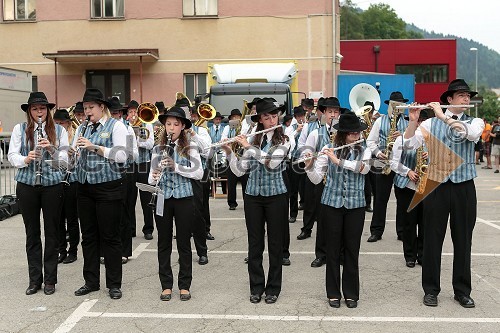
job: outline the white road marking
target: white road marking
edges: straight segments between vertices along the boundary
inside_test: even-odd
[[[476,221],[479,222],[483,223],[485,224],[496,229],[500,230],[500,226],[494,224],[490,221],[485,220],[478,217],[477,216]]]
[[[56,333],[65,333],[70,332],[75,325],[84,317],[97,317],[101,315],[101,312],[88,312],[95,304],[99,300],[95,299],[91,300],[86,299],[80,306],[78,306],[72,314],[53,332]]]
[[[136,259],[142,252],[147,251],[147,246],[151,243],[140,243],[137,247],[132,253],[131,259]]]

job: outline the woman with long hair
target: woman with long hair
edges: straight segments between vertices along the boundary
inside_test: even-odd
[[[265,299],[266,303],[275,303],[281,291],[284,228],[284,224],[288,223],[287,200],[287,190],[283,176],[286,165],[285,159],[290,149],[291,141],[284,133],[281,126],[275,129],[271,129],[279,124],[279,112],[283,110],[283,106],[278,104],[273,98],[264,98],[256,101],[256,114],[251,117],[254,122],[258,123],[256,131],[267,130],[268,132],[254,135],[248,143],[246,135],[240,135],[236,137],[237,142],[246,150],[240,160],[233,154],[228,145],[223,146],[229,158],[232,172],[238,177],[242,176],[247,172],[249,173],[244,200],[245,217],[248,236],[248,268],[250,284],[250,302],[257,303],[261,301],[262,293],[266,294]],[[269,268],[267,283],[264,274],[262,263],[265,244],[265,230],[266,224],[268,236]]]
[[[171,262],[173,227],[173,221],[175,221],[177,250],[179,254],[179,266],[178,285],[181,301],[188,301],[191,297],[190,289],[192,280],[192,256],[190,239],[195,222],[196,212],[193,190],[191,179],[201,180],[203,176],[203,170],[200,155],[196,146],[192,146],[184,130],[191,128],[191,122],[186,116],[185,112],[182,108],[174,106],[165,114],[159,116],[159,121],[164,125],[165,131],[162,132],[161,145],[153,148],[152,162],[148,182],[153,185],[157,185],[163,194],[157,196],[155,218],[158,234],[158,252],[159,274],[162,292],[159,298],[163,301],[168,301],[172,298],[173,276]]]
[[[21,108],[26,114],[26,121],[15,126],[12,132],[8,156],[9,161],[17,170],[15,178],[17,183],[16,191],[25,228],[26,236],[26,248],[29,270],[29,286],[26,290],[26,295],[31,295],[36,293],[44,282],[44,294],[49,295],[54,294],[57,281],[58,247],[58,229],[63,200],[62,174],[61,170],[52,168],[45,160],[67,160],[67,151],[60,148],[68,148],[68,134],[63,127],[55,124],[50,111],[56,105],[48,102],[44,92],[34,92],[30,94],[27,104],[21,104]],[[40,209],[43,213],[45,242],[43,258],[40,226]]]
[[[359,143],[361,132],[367,128],[366,124],[361,122],[353,112],[346,112],[340,116],[339,122],[332,127],[337,131],[333,142],[324,146],[312,169],[310,162],[306,167],[308,176],[312,183],[319,184],[326,174],[325,185],[321,200],[322,209],[321,220],[327,240],[326,289],[330,307],[340,308],[340,300],[343,294],[347,307],[355,308],[359,299],[359,266],[358,262],[361,237],[363,229],[365,213],[364,185],[365,179],[364,175],[369,172],[370,167],[368,163],[372,152]],[[341,246],[343,246],[344,258],[342,275],[340,267]],[[335,147],[348,146],[335,151]]]

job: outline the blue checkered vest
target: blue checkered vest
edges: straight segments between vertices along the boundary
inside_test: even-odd
[[[221,141],[222,134],[224,127],[221,123],[217,132],[216,131],[216,125],[212,125],[209,129],[209,134],[211,138],[214,143]]]
[[[400,163],[409,168],[412,170],[415,170],[416,162],[416,150],[412,149],[404,149],[404,145],[400,145],[401,149],[403,149],[401,156]],[[410,180],[408,177],[395,173],[394,181],[393,182],[396,187],[404,189],[408,184]]]
[[[44,149],[42,159],[42,186],[50,186],[58,184],[62,181],[63,175],[62,171],[53,169],[50,165],[43,161],[52,158],[48,152]],[[19,168],[16,173],[15,180],[20,183],[33,186],[35,181],[36,169],[37,162],[33,161],[28,164],[28,167]],[[30,150],[25,131],[26,131],[27,123],[21,123],[21,142],[20,155],[27,156]],[[62,131],[62,127],[56,124],[55,126],[57,139],[55,147],[59,149],[60,142],[60,138]]]
[[[167,199],[173,197],[177,199],[182,198],[193,196],[193,191],[191,183],[191,179],[182,176],[172,170],[164,169],[161,177],[159,181],[159,186],[164,193],[164,198]],[[177,153],[177,146],[173,154],[172,158],[178,165],[190,167],[190,162],[188,158],[181,156]]]
[[[318,152],[325,146],[330,143],[330,134],[327,129],[326,126],[320,126],[318,130],[318,137],[315,151]]]
[[[146,148],[138,147],[138,154],[139,152],[138,160],[135,162],[138,163],[138,164],[148,162],[151,160],[151,150]],[[146,126],[143,122],[141,126],[141,127],[146,128]]]
[[[336,208],[344,207],[348,209],[352,209],[366,206],[364,191],[365,175],[348,170],[334,164],[329,160],[325,187],[321,199],[321,203]],[[355,153],[352,150],[347,159],[345,160],[361,160],[363,153],[362,151]],[[330,143],[327,147],[333,147]]]
[[[122,178],[123,164],[119,164],[112,161],[86,149],[82,149],[80,158],[81,160],[77,169],[77,173],[78,181],[83,184],[87,182],[90,184],[104,183]],[[88,140],[95,145],[111,148],[113,147],[113,128],[116,122],[114,118],[109,118],[104,125],[101,124],[93,134],[90,134],[92,128],[90,125],[86,132]]]
[[[308,127],[307,136],[309,136],[311,132],[319,127],[319,122],[317,121],[313,121],[315,122],[308,122]]]
[[[206,158],[205,158],[201,156],[200,157],[203,170],[204,169],[206,168],[206,164],[207,164]],[[199,126],[192,125],[191,129],[192,128],[198,135],[199,133]]]
[[[382,115],[380,119],[381,119],[379,134],[379,142],[378,147],[382,152],[385,148],[386,150],[387,142],[387,137],[389,133],[390,129],[390,119],[388,115]],[[402,135],[406,129],[408,125],[408,120],[405,120],[403,115],[401,115],[397,122],[396,128]]]
[[[285,159],[276,169],[270,169],[253,158],[250,162],[250,171],[245,193],[248,195],[257,196],[263,196],[267,197],[282,194],[287,192],[286,186],[283,180],[282,173],[286,168],[286,164]],[[272,143],[269,141],[262,151],[269,152]]]
[[[300,156],[300,152],[298,149],[298,141],[300,137],[300,132],[299,134],[295,136],[295,146],[293,151],[292,152],[291,156],[296,159],[298,159]],[[293,124],[292,126],[294,130],[294,131],[298,128],[298,124]]]
[[[431,135],[432,135],[443,143],[455,153],[465,160],[456,170],[443,170],[451,174],[441,182],[445,182],[450,180],[454,183],[458,183],[467,181],[477,177],[475,161],[474,149],[475,143],[466,139],[460,139],[452,134],[452,129],[442,121],[436,118],[431,118]],[[438,156],[442,163],[438,163],[438,161],[433,161],[432,156],[430,158],[429,170],[433,169],[442,168],[446,169],[446,165],[448,165],[448,158],[452,156],[445,152],[439,152]],[[462,121],[466,121],[470,124],[472,122],[473,118],[463,114],[460,120]]]

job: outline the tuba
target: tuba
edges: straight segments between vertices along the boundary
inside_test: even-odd
[[[202,103],[198,105],[197,110],[197,111],[199,118],[194,124],[195,126],[200,127],[206,127],[205,122],[211,120],[215,117],[216,113],[216,112],[215,108],[211,105],[207,103]]]
[[[159,112],[158,108],[152,103],[147,102],[141,103],[138,107],[137,112],[138,116],[131,125],[137,137],[141,139],[146,139],[149,137],[150,133],[148,129],[141,126],[144,124],[153,124],[158,120]]]
[[[368,101],[374,102],[375,110],[378,110],[380,107],[380,96],[376,88],[369,84],[365,83],[361,83],[354,86],[351,90],[349,94],[349,102],[351,109],[356,110],[363,108],[365,102]]]

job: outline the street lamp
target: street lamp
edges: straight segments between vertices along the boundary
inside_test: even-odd
[[[478,49],[474,47],[473,47],[469,50],[475,52],[476,57],[475,66],[475,90],[478,91]],[[477,119],[477,104],[475,104],[475,115]]]

